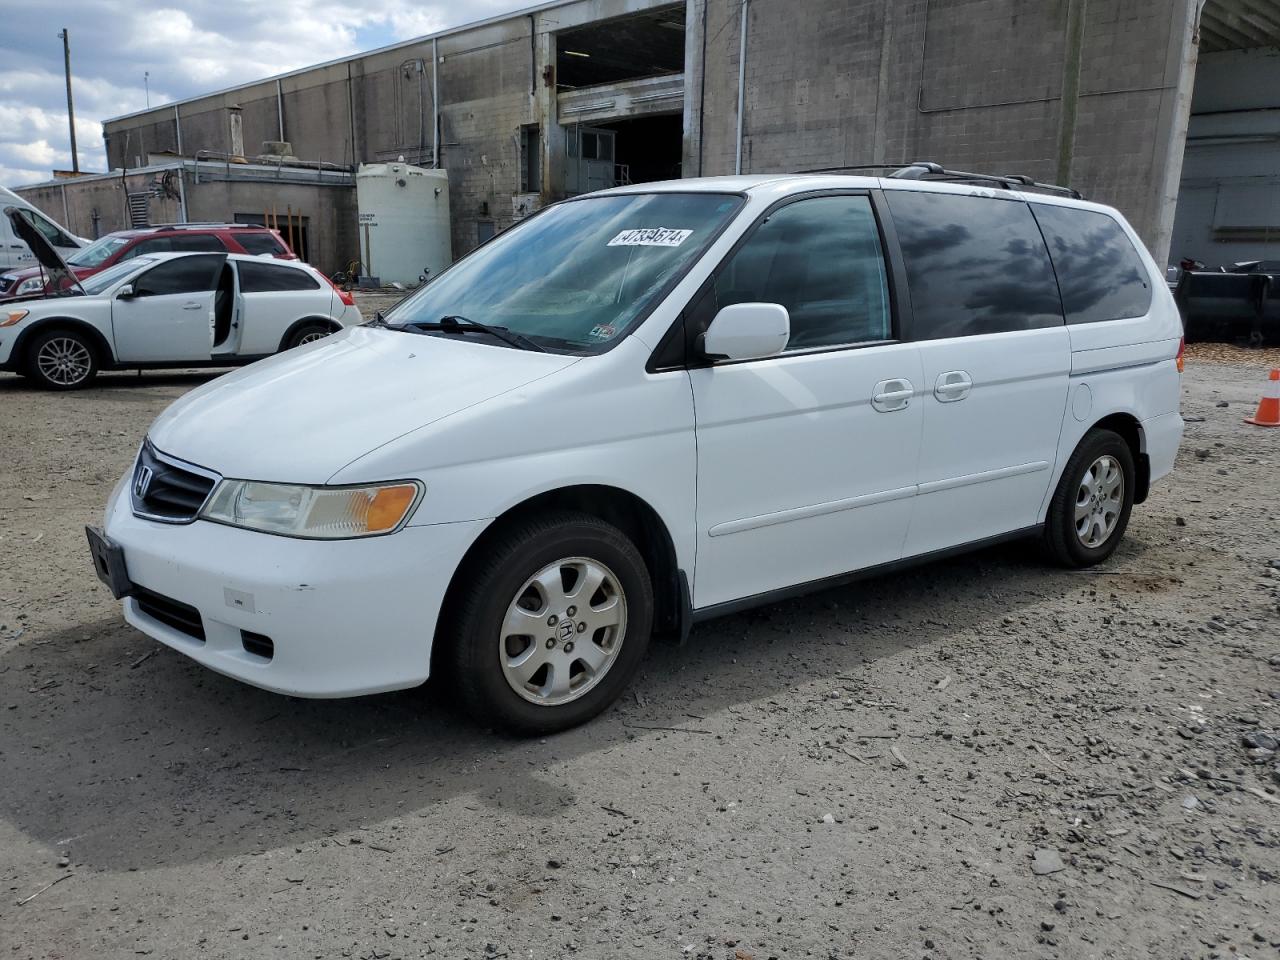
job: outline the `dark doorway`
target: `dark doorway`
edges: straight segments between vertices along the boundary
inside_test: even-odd
[[[685,5],[678,4],[568,30],[558,34],[556,79],[559,89],[572,89],[633,79],[682,73],[684,66],[685,27]]]
[[[565,132],[568,143],[566,154],[566,188],[570,196],[622,185],[680,178],[682,174],[683,124],[681,115],[665,114],[566,127]]]

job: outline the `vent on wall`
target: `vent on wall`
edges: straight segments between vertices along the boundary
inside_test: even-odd
[[[151,196],[151,191],[127,194],[130,227],[135,228],[149,226],[149,208]]]

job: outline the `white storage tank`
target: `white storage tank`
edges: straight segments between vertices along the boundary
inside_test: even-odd
[[[418,284],[420,276],[434,277],[452,262],[448,181],[447,170],[418,167],[402,162],[362,164],[356,174],[358,216],[363,275],[377,278],[384,284],[396,282],[408,285]]]

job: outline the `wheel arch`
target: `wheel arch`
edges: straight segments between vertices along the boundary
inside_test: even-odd
[[[495,518],[472,543],[455,569],[446,591],[439,624],[450,622],[449,613],[457,597],[465,573],[511,525],[539,514],[557,510],[571,510],[591,515],[615,526],[631,539],[645,560],[654,590],[654,632],[673,633],[683,638],[692,622],[689,613],[689,592],[684,571],[680,569],[673,539],[665,523],[655,509],[640,496],[618,487],[600,484],[579,484],[554,489],[534,495],[514,505]],[[435,641],[432,648],[433,674],[437,657],[445,645]]]
[[[333,334],[344,328],[331,317],[320,315],[310,315],[296,320],[286,329],[279,342],[276,353],[284,351],[292,338],[304,326],[314,324],[326,326]]]
[[[1133,414],[1125,412],[1116,412],[1102,418],[1091,426],[1090,431],[1097,429],[1105,429],[1116,433],[1124,439],[1132,454],[1136,471],[1134,504],[1140,504],[1146,500],[1150,485],[1150,462],[1145,450],[1145,438],[1140,421]]]
[[[20,365],[25,366],[28,360],[27,353],[33,340],[41,334],[55,330],[68,330],[86,335],[92,344],[100,367],[115,365],[115,360],[111,346],[105,335],[100,330],[84,320],[72,317],[51,317],[42,319],[23,329],[15,342],[11,355],[11,361],[15,366]]]

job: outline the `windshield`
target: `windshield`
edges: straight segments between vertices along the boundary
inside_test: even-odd
[[[70,265],[80,267],[96,267],[100,265],[118,250],[129,242],[127,238],[108,236],[96,241],[88,246],[77,251],[65,261]]]
[[[596,197],[562,203],[548,209],[498,237],[458,263],[390,311],[385,319],[391,324],[435,323],[446,317],[463,317],[528,337],[543,347],[595,353],[626,334],[685,267],[692,263],[740,207],[741,198],[725,194],[655,193]]]
[[[87,295],[94,296],[101,294],[126,276],[156,262],[154,258],[144,257],[139,257],[118,263],[85,280],[81,281],[80,285]]]

